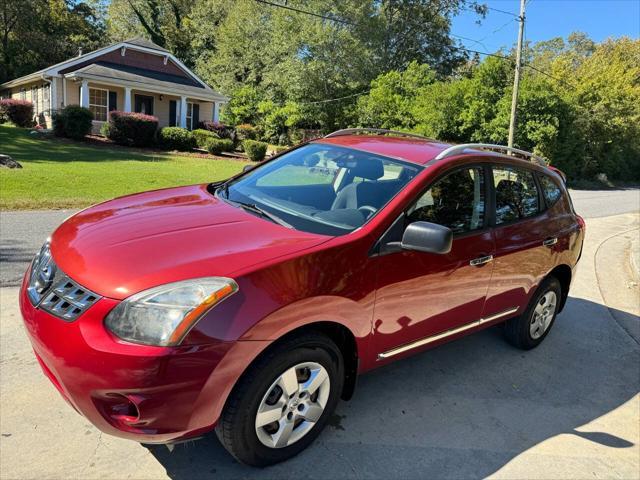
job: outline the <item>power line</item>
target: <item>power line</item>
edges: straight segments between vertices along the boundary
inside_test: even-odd
[[[326,20],[347,25],[356,26],[354,22],[338,18],[328,16],[305,10],[300,9],[286,5],[272,2],[265,0],[255,0],[256,2],[267,5],[284,9],[299,13],[305,14]]]

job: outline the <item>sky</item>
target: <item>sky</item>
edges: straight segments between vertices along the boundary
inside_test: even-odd
[[[566,37],[574,31],[583,31],[595,41],[601,41],[609,37],[629,36],[633,38],[640,38],[640,0],[528,0],[525,13],[525,39],[533,42],[550,39],[559,36]],[[474,12],[466,11],[453,19],[451,33],[468,39],[456,37],[465,47],[476,50],[493,52],[502,47],[510,47],[517,41],[518,23],[515,17],[495,10],[490,10],[480,26],[474,22],[479,18]],[[481,4],[485,4],[489,7],[518,14],[520,0],[477,0]],[[477,43],[469,39],[482,42]]]

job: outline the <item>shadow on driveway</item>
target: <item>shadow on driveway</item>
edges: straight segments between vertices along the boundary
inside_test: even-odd
[[[361,377],[354,398],[349,402],[341,402],[331,424],[312,446],[292,460],[263,470],[242,466],[229,456],[212,433],[200,441],[177,445],[171,453],[164,445],[147,447],[174,480],[201,478],[478,478],[491,475],[515,457],[541,442],[561,434],[578,436],[585,441],[617,449],[640,448],[628,439],[591,428],[577,429],[625,404],[638,393],[640,381],[640,350],[635,342],[621,330],[604,306],[584,299],[570,298],[565,311],[559,316],[552,332],[538,349],[526,352],[515,349],[503,340],[500,327],[495,327],[388,366]],[[583,462],[589,448],[562,452],[557,455],[572,454]],[[634,440],[637,434],[631,418],[626,436]]]

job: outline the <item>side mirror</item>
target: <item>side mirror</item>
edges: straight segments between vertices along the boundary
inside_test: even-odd
[[[402,237],[401,246],[402,249],[439,254],[445,254],[451,251],[453,235],[452,230],[447,227],[429,222],[419,221],[411,223],[407,226]]]
[[[243,173],[248,171],[254,168],[254,165],[245,165],[243,168]]]

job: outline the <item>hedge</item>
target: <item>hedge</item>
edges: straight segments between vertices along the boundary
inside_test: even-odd
[[[11,99],[0,99],[0,124],[9,121],[19,127],[29,127],[33,125],[33,106],[31,102],[25,100]]]
[[[82,139],[91,132],[92,126],[93,114],[89,109],[75,105],[69,105],[53,113],[53,130],[55,135],[65,137],[76,139]]]
[[[159,133],[159,142],[162,147],[170,150],[187,151],[191,150],[196,147],[196,138],[192,132],[186,129],[179,127],[163,127]]]
[[[158,125],[158,118],[153,116],[140,113],[117,111],[111,111],[109,114],[109,126],[107,130],[108,138],[119,144],[125,145],[144,146],[149,146],[153,145]]]
[[[214,139],[218,139],[220,138],[215,132],[203,129],[197,129],[192,131],[192,133],[195,139],[196,143],[198,147],[206,149],[206,146],[209,140]]]
[[[206,148],[209,153],[216,155],[218,155],[223,152],[230,152],[234,150],[234,142],[230,139],[209,139],[206,144]]]
[[[244,150],[250,160],[255,161],[260,161],[264,160],[268,146],[267,143],[251,140],[244,140],[242,144]]]

